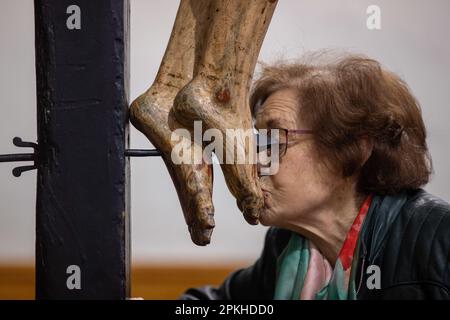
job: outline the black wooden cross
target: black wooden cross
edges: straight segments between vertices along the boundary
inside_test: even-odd
[[[128,104],[129,84],[129,0],[35,0],[35,41],[37,100],[37,143],[24,142],[19,138],[13,139],[16,146],[34,148],[32,153],[0,155],[0,162],[25,161],[34,161],[33,165],[18,167],[13,170],[14,175],[18,176],[25,171],[37,169],[36,237],[36,299],[124,299],[130,296],[130,219],[129,156],[160,156],[159,150],[129,150]]]

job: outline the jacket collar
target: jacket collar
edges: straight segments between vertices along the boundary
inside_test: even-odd
[[[361,246],[362,254],[367,260],[372,261],[375,259],[379,252],[391,226],[400,212],[403,206],[408,199],[408,195],[406,191],[404,191],[394,195],[375,195],[373,199],[370,207],[362,227],[360,239],[361,239]]]

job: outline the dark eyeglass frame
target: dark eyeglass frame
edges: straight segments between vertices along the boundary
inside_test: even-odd
[[[303,129],[290,129],[278,128],[278,130],[282,130],[286,132],[286,146],[284,149],[283,153],[279,155],[280,159],[286,154],[289,143],[289,133],[293,134],[297,134],[301,135],[305,134],[312,134],[314,133],[313,130]]]
[[[286,146],[283,151],[283,152],[279,154],[279,158],[283,157],[286,153],[287,151],[287,147],[289,144],[289,134],[314,134],[314,132],[313,130],[303,129],[294,129],[276,128],[271,128],[266,130],[272,130],[272,129],[281,131],[285,132],[286,140]],[[270,145],[272,144],[267,144]]]

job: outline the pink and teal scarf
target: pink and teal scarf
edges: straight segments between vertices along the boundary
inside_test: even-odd
[[[277,261],[277,278],[274,299],[289,300],[352,300],[356,299],[356,291],[354,277],[356,272],[354,265],[358,261],[359,243],[358,238],[365,217],[368,211],[374,195],[369,195],[363,203],[349,231],[342,247],[335,265],[334,269],[313,243],[299,234],[292,232],[290,240]]]

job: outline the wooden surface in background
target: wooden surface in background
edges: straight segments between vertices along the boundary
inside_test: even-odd
[[[35,294],[34,291],[35,281],[34,266],[0,266],[0,299],[34,299]]]
[[[176,299],[187,289],[191,287],[198,287],[206,285],[218,285],[222,283],[226,276],[235,270],[246,266],[249,264],[241,263],[215,266],[201,265],[187,265],[183,266],[173,265],[140,265],[133,267],[132,272],[132,296],[147,299]],[[34,266],[0,266],[0,299],[35,299],[34,289],[35,283]]]

